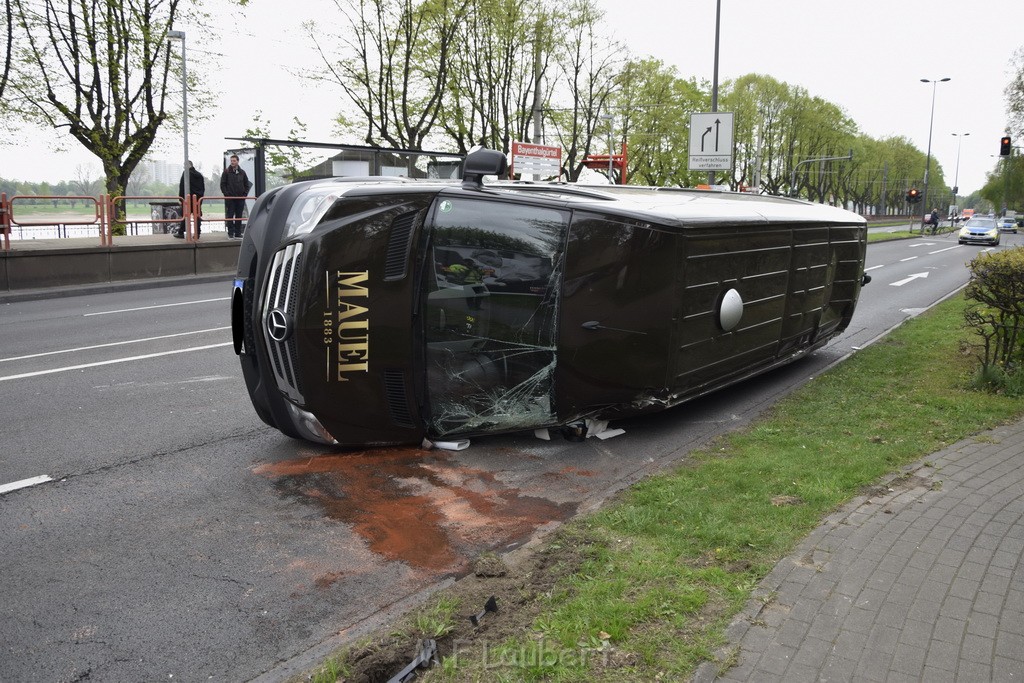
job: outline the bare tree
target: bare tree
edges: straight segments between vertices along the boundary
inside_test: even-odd
[[[3,62],[0,66],[0,103],[2,103],[7,86],[11,69],[14,39],[14,18],[12,0],[4,0],[5,13],[4,28],[4,51]]]
[[[604,15],[591,0],[574,0],[563,9],[565,22],[557,48],[559,55],[557,61],[562,89],[555,94],[571,102],[570,108],[552,113],[551,119],[554,124],[557,137],[566,153],[565,167],[568,171],[570,180],[575,181],[584,167],[583,159],[589,155],[596,135],[600,135],[600,127],[609,125],[600,118],[611,113],[611,103],[616,87],[616,78],[622,65],[621,46],[600,34],[600,23]]]
[[[397,148],[420,149],[437,121],[447,82],[456,29],[463,20],[469,0],[334,0],[335,5],[348,24],[336,39],[339,43],[337,49],[323,44],[321,24],[307,25],[307,30],[326,67],[326,73],[310,75],[313,79],[335,83],[341,88],[358,115],[353,124],[342,115],[338,120],[342,128],[361,129],[361,138],[370,146],[385,143]]]
[[[153,180],[148,165],[140,165],[133,172],[129,180],[126,189],[127,196],[141,196],[145,194],[146,187]]]
[[[97,175],[93,166],[80,164],[76,166],[74,178],[68,183],[76,195],[82,196],[97,197],[103,193],[104,183],[102,176]]]

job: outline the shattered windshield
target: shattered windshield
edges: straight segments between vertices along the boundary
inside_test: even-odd
[[[487,431],[506,431],[553,423],[555,411],[552,404],[558,307],[558,288],[561,282],[562,252],[569,213],[549,208],[457,197],[439,198],[434,209],[423,298],[431,434],[440,435]]]

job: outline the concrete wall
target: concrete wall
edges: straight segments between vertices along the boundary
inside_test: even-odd
[[[52,287],[68,287],[77,285],[174,276],[235,272],[241,241],[192,244],[186,243],[103,247],[38,249],[0,252],[0,292]]]

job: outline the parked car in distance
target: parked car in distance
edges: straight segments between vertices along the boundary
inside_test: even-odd
[[[826,344],[849,326],[865,281],[866,219],[839,208],[787,198],[703,190],[503,181],[483,183],[484,176],[506,176],[507,160],[499,151],[479,150],[466,157],[463,181],[370,178],[305,181],[276,188],[258,197],[244,233],[231,303],[233,339],[251,401],[261,420],[292,437],[347,447],[416,444],[549,427],[577,437],[588,419],[602,421],[663,410],[790,362]]]
[[[982,217],[974,216],[959,230],[958,240],[959,244],[982,244],[994,246],[999,244],[1000,240],[999,228],[996,219],[991,217]]]
[[[1017,233],[1017,223],[1015,218],[1008,217],[999,218],[998,227],[1001,232]]]

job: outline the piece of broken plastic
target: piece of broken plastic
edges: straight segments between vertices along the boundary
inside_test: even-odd
[[[423,445],[425,449],[435,448],[444,450],[459,451],[468,448],[470,444],[470,440],[466,439],[450,441],[431,441],[424,438]]]
[[[586,437],[595,436],[602,440],[614,437],[625,433],[623,429],[608,429],[608,421],[602,420],[586,419]]]

